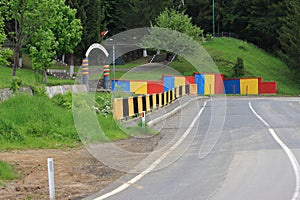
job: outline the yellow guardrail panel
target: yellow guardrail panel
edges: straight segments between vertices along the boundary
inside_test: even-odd
[[[258,93],[258,78],[248,78],[244,79],[240,79],[240,86],[241,94],[244,95],[257,95]]]
[[[207,95],[214,94],[215,92],[214,93],[215,83],[215,75],[213,74],[205,74],[205,90],[204,94]]]

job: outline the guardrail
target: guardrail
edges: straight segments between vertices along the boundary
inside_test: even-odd
[[[179,98],[185,95],[197,95],[197,85],[195,84],[187,84],[189,85],[180,86],[162,93],[145,95],[138,96],[134,97],[122,98],[115,98],[113,103],[114,109],[114,115],[115,119],[120,120],[135,116],[142,113],[143,111],[148,112],[165,106],[171,103],[178,98]]]

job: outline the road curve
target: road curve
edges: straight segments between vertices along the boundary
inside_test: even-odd
[[[207,104],[196,123],[191,130],[191,134],[184,139],[191,142],[180,157],[173,162],[158,170],[154,170],[143,177],[129,187],[108,198],[109,199],[191,199],[235,200],[246,199],[264,200],[268,199],[281,200],[299,199],[297,177],[300,172],[296,166],[300,160],[300,98],[261,98],[227,97],[224,105],[224,98],[213,98]],[[181,123],[190,125],[192,120],[200,112],[192,112],[196,109],[190,106],[189,118],[182,118]],[[94,199],[106,193],[114,187],[111,186],[90,198]],[[274,134],[285,145],[287,150],[275,139]],[[122,184],[119,180],[115,185]],[[132,178],[138,174],[131,174]],[[290,158],[294,155],[294,161]],[[221,116],[224,111],[225,115]],[[268,123],[269,127],[264,122]]]

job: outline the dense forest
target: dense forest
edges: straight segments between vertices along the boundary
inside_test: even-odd
[[[217,37],[222,35],[222,33],[231,33],[231,35],[250,42],[279,57],[285,61],[292,70],[296,73],[300,68],[300,0],[232,0],[230,1],[220,0],[123,0],[56,0],[62,2],[76,12],[76,18],[81,20],[81,28],[77,28],[77,32],[81,33],[81,41],[74,40],[76,44],[75,51],[64,52],[67,54],[74,53],[78,57],[82,56],[88,47],[95,42],[101,42],[101,32],[108,30],[108,37],[129,29],[140,27],[148,27],[155,22],[158,15],[167,8],[173,8],[180,12],[182,12],[192,18],[192,22],[204,31],[199,37],[209,34]],[[2,0],[5,2],[16,2],[15,12],[17,12],[18,6],[22,7],[22,3],[32,1],[16,0]],[[4,27],[11,26],[15,26],[14,21],[5,19]],[[5,16],[5,10],[0,14]],[[72,20],[72,13],[68,18]],[[44,2],[43,0],[38,1]]]
[[[160,13],[166,8],[176,8],[181,4],[181,12],[184,12],[191,17],[194,24],[204,29],[204,34],[208,33],[213,34],[213,12],[214,16],[215,36],[220,36],[223,32],[230,33],[236,37],[253,43],[275,55],[280,57],[294,70],[300,69],[300,0],[205,0],[154,0],[150,1],[132,0],[67,0],[67,4],[78,10],[77,16],[82,20],[84,28],[83,34],[84,36],[78,49],[79,51],[83,49],[93,41],[100,41],[99,31],[104,30],[110,30],[111,35],[118,33],[122,31],[138,27],[146,27],[150,25]]]

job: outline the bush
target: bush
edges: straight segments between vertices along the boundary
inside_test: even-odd
[[[3,121],[5,120],[0,118],[0,140],[8,141],[9,142],[23,142],[24,140],[24,138],[19,132],[13,124],[13,123],[5,121]]]
[[[235,64],[233,70],[234,68],[234,76],[239,77],[244,76],[245,74],[244,64],[243,59],[238,57],[237,59],[237,63]]]
[[[212,34],[206,34],[205,37],[207,41],[210,41],[212,38]]]
[[[97,113],[103,115],[105,117],[106,117],[110,114],[112,114],[112,107],[111,98],[112,98],[111,94],[107,93],[104,93],[96,95],[96,102],[94,108]]]
[[[14,93],[16,94],[17,93],[19,89],[22,84],[22,80],[17,76],[14,76],[12,80],[10,89],[13,90]]]
[[[55,104],[62,107],[70,110],[71,108],[72,110],[72,93],[70,92],[65,93],[67,94],[59,94],[53,97],[52,100]]]

